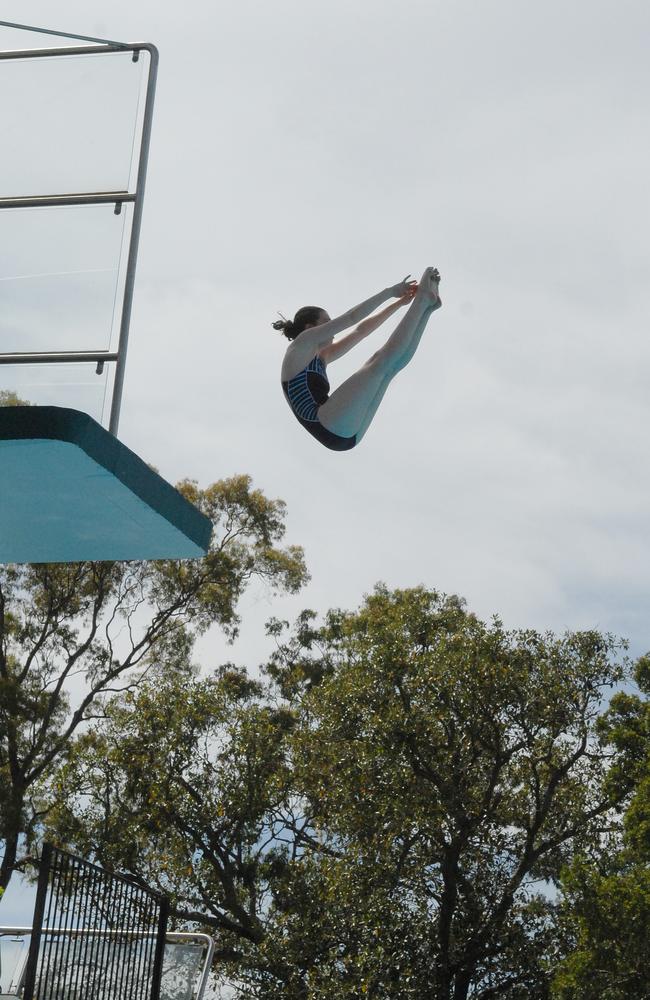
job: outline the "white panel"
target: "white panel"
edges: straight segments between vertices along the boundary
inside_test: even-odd
[[[2,135],[2,155],[0,159],[0,198],[84,192],[123,190],[128,189],[143,72],[149,61],[145,54],[134,64],[131,52],[73,56],[0,60],[0,131]],[[54,39],[51,46],[67,43]]]

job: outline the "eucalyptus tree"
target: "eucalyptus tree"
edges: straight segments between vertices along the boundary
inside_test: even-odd
[[[499,619],[483,624],[459,602],[422,589],[392,592],[380,587],[356,614],[330,614],[324,628],[312,630],[306,617],[271,663],[270,670],[288,698],[301,704],[302,723],[293,736],[294,781],[315,832],[313,848],[288,867],[278,911],[277,950],[291,956],[315,996],[481,998],[546,996],[559,945],[551,886],[577,850],[593,843],[608,826],[621,793],[607,782],[609,752],[600,739],[597,725],[605,692],[622,679],[626,665],[618,660],[622,643],[592,631],[555,636],[528,630],[506,631]]]
[[[626,802],[621,823],[579,857],[563,872],[561,887],[563,895],[562,914],[566,956],[555,975],[553,994],[559,1000],[643,1000],[649,996],[650,972],[650,656],[643,656],[637,661],[634,674],[638,692],[622,691],[614,696],[600,724],[601,736],[614,751],[614,759],[608,777],[614,794]]]
[[[50,776],[69,751],[71,742],[90,720],[102,715],[104,699],[116,692],[134,689],[159,663],[168,671],[187,669],[195,639],[216,625],[232,638],[239,628],[238,602],[252,578],[260,578],[274,590],[296,592],[308,578],[301,548],[279,546],[285,530],[285,506],[281,501],[269,499],[251,486],[250,478],[244,475],[217,482],[202,491],[190,480],[179,484],[180,491],[212,519],[214,530],[210,552],[203,559],[178,561],[13,565],[0,567],[0,839],[5,843],[0,872],[0,889],[6,888],[13,872],[24,867],[47,808],[42,794]]]
[[[547,890],[574,856],[598,841],[623,793],[607,779],[610,751],[596,725],[605,692],[625,675],[620,642],[592,631],[556,635],[529,630],[507,631],[499,620],[484,624],[458,600],[421,588],[391,591],[381,586],[355,612],[331,611],[320,625],[311,612],[302,613],[293,629],[278,620],[268,626],[277,648],[266,665],[264,683],[229,665],[202,679],[162,670],[156,680],[110,700],[104,717],[75,742],[49,793],[54,799],[48,819],[51,836],[170,893],[176,916],[218,930],[220,970],[227,970],[238,996],[269,1000],[335,1000],[363,996],[395,1000],[427,996],[448,1000],[548,997],[554,964],[563,956],[555,903]]]

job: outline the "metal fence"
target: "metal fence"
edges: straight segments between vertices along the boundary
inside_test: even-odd
[[[159,1000],[168,913],[168,900],[122,876],[113,875],[93,864],[45,843],[41,861],[34,918],[23,992],[24,1000],[142,1000]]]
[[[166,935],[160,996],[160,1000],[203,1000],[207,990],[215,951],[215,941],[206,933],[168,931]],[[32,926],[0,926],[0,999],[22,1000],[23,996],[29,947],[32,935]],[[56,928],[48,930],[48,934],[58,937],[59,947],[63,947],[65,937],[76,938],[80,933],[90,937],[110,938],[111,947],[119,935],[129,950],[138,949],[141,940],[124,932],[104,931],[94,928],[83,928],[79,931],[66,931]]]

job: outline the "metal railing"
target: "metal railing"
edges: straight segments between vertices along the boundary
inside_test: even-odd
[[[199,960],[185,971],[183,1000],[204,1000],[215,951],[215,942],[208,934],[195,932],[167,932],[165,936],[165,956],[162,975],[160,1000],[175,1000],[178,995],[178,981],[176,951],[194,945],[200,952]],[[63,940],[80,935],[87,938],[109,936],[109,943],[123,940],[133,947],[141,937],[124,931],[107,932],[96,928],[80,928],[77,932],[59,928],[52,928],[49,933]],[[5,991],[1,996],[22,999],[23,995],[28,955],[26,949],[13,966],[10,979],[0,979]],[[20,942],[31,937],[33,930],[31,926],[0,926],[0,956],[3,939],[13,939]]]
[[[116,215],[120,212],[124,203],[133,203],[133,212],[124,285],[118,346],[116,352],[33,352],[0,354],[0,365],[53,363],[62,362],[97,362],[99,374],[106,362],[116,362],[109,422],[109,431],[117,435],[123,389],[135,279],[151,134],[159,57],[157,48],[152,43],[128,43],[108,42],[103,44],[0,51],[0,61],[85,56],[92,54],[132,52],[134,61],[138,60],[141,52],[149,53],[149,66],[135,192],[122,191],[82,192],[71,194],[50,193],[23,197],[0,197],[0,210],[78,205],[114,204]],[[2,26],[91,41],[96,40],[0,21]]]
[[[24,982],[23,1000],[113,1000],[117,995],[123,1000],[159,1000],[163,956],[169,906],[167,898],[137,884],[128,878],[108,872],[96,865],[45,843],[42,850],[32,932]],[[139,948],[125,947],[129,938],[139,940]],[[82,930],[83,926],[94,926],[99,932],[89,935]],[[63,933],[65,937],[64,947],[59,946]]]

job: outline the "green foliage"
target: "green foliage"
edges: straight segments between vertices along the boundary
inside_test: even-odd
[[[601,736],[614,750],[615,755],[608,777],[608,783],[616,797],[629,804],[624,816],[622,838],[613,836],[591,845],[591,850],[565,870],[562,881],[564,900],[562,913],[568,956],[561,965],[554,980],[553,996],[563,1000],[640,1000],[649,996],[650,962],[650,700],[621,691],[614,696],[599,726]],[[650,657],[643,657],[636,663],[635,678],[641,693],[650,694]]]
[[[432,997],[448,1000],[548,997],[551,964],[561,952],[553,903],[542,890],[579,851],[593,844],[621,793],[607,778],[607,756],[595,727],[604,691],[624,676],[615,656],[620,644],[593,631],[556,636],[528,631],[507,632],[499,621],[483,624],[457,600],[420,588],[394,592],[380,586],[356,613],[331,612],[321,626],[305,611],[291,633],[281,621],[269,624],[278,648],[267,666],[268,689],[230,666],[203,681],[186,674],[162,675],[153,684],[109,701],[104,718],[76,742],[50,790],[49,832],[59,840],[172,892],[178,918],[219,929],[220,969],[228,969],[239,996],[268,1000],[327,1000],[367,996],[381,1000]]]
[[[591,632],[557,638],[532,632],[506,633],[497,620],[489,628],[465,611],[461,603],[421,590],[390,593],[381,587],[355,616],[332,615],[317,640],[328,652],[297,668],[297,659],[281,650],[270,668],[287,693],[300,690],[300,669],[305,679],[301,706],[306,723],[296,730],[295,778],[315,827],[327,831],[326,845],[345,853],[344,869],[358,886],[347,899],[363,913],[369,897],[358,888],[359,873],[365,870],[372,890],[381,871],[379,891],[388,902],[380,910],[379,927],[395,927],[394,939],[405,955],[405,942],[418,941],[407,989],[396,995],[394,979],[404,977],[395,966],[392,986],[376,950],[366,951],[364,978],[353,979],[341,995],[353,996],[365,986],[377,996],[476,995],[543,996],[547,986],[542,963],[551,947],[551,904],[535,890],[535,881],[557,879],[561,865],[580,842],[588,842],[613,800],[604,787],[604,758],[590,753],[602,689],[620,679],[620,669],[611,663],[614,641]],[[351,933],[341,939],[354,955],[361,946]],[[354,928],[359,922],[347,919],[339,929]],[[336,963],[330,963],[329,976],[336,982]],[[313,685],[319,664],[324,678]]]
[[[30,405],[28,402],[20,398],[14,391],[8,390],[0,390],[0,406],[23,406]]]
[[[49,780],[56,765],[65,758],[73,738],[88,720],[102,714],[104,700],[115,691],[135,688],[144,676],[161,670],[187,675],[193,669],[191,659],[195,638],[216,624],[231,638],[238,634],[238,602],[253,576],[263,580],[273,590],[296,592],[308,579],[300,547],[279,548],[284,531],[285,506],[252,489],[247,475],[215,483],[203,492],[193,482],[182,482],[180,489],[212,518],[215,528],[210,552],[204,559],[179,561],[4,566],[0,570],[0,835],[6,844],[0,874],[0,886],[6,886],[13,871],[24,866],[30,856],[18,856],[21,837],[29,853],[47,809]]]
[[[184,912],[208,906],[207,914],[229,909],[231,918],[222,925],[244,937],[259,938],[258,918],[236,900],[247,893],[264,816],[277,793],[276,782],[286,724],[282,716],[260,703],[260,687],[233,668],[222,669],[216,677],[201,681],[171,672],[109,703],[103,724],[80,736],[52,786],[53,803],[47,822],[58,838],[86,856],[94,856],[108,868],[126,869],[171,895]]]

